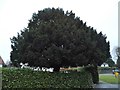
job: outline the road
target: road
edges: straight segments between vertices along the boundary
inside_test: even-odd
[[[120,84],[111,84],[100,81],[98,85],[97,83],[95,86],[95,88],[120,88]]]

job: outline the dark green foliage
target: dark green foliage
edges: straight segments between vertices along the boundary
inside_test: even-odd
[[[85,71],[89,71],[91,73],[93,82],[94,84],[98,84],[99,82],[99,76],[97,68],[97,66],[89,65],[90,66],[86,66],[85,69],[84,67]]]
[[[27,69],[6,69],[4,68],[2,72],[3,74],[2,80],[3,78],[2,83],[2,87],[5,88],[93,88],[93,85],[91,75],[90,73],[85,71],[70,73],[57,73],[59,72],[54,73],[34,71]]]
[[[3,64],[2,67],[7,67],[7,65],[5,64]]]
[[[105,62],[110,66],[108,67],[114,67],[115,66],[115,62],[110,58]]]
[[[67,11],[66,13],[61,9],[57,8],[57,9],[52,8],[48,8],[43,10],[42,10],[37,13],[38,14],[34,13],[31,20],[29,20],[28,27],[23,30],[19,33],[17,37],[14,36],[11,40],[12,46],[11,44],[12,49],[11,54],[11,60],[15,66],[19,66],[20,62],[24,63],[28,62],[30,66],[49,67],[53,67],[55,71],[59,71],[60,67],[77,66],[85,66],[89,64],[94,65],[100,65],[107,60],[110,56],[109,48],[110,50],[109,42],[106,41],[106,36],[101,33],[103,32],[97,33],[98,32],[92,28],[94,27],[88,27],[79,17],[75,17],[75,14]]]
[[[117,58],[117,65],[116,65],[119,69],[120,67],[120,47],[117,47],[115,50]]]

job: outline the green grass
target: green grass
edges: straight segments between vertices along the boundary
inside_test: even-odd
[[[115,76],[113,75],[99,75],[100,80],[111,84],[118,84],[119,83],[120,85],[120,75],[119,78],[115,78]]]
[[[78,73],[79,72],[67,73],[58,73],[60,72],[54,73],[44,72],[28,70],[29,69],[12,69],[4,68],[2,72],[3,77],[1,78],[3,79],[2,82],[3,88],[92,88],[93,83],[92,82],[91,74],[89,72],[85,72],[84,70]]]

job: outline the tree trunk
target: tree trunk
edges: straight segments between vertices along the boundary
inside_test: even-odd
[[[60,71],[60,67],[57,66],[56,68],[55,66],[53,72],[59,72]]]
[[[117,67],[120,68],[120,57],[118,55],[117,63]]]
[[[93,83],[98,84],[99,82],[99,77],[97,65],[94,65],[93,72],[93,76],[94,80],[93,78]],[[94,79],[94,77],[95,77],[95,78]]]
[[[92,76],[92,79],[94,84],[98,84],[99,82],[99,76],[97,68],[97,65],[94,64],[94,65],[87,67],[86,66],[86,70],[90,72]]]

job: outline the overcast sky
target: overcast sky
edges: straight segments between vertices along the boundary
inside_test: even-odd
[[[64,11],[69,10],[69,11],[72,10],[79,18],[85,22],[87,22],[87,26],[91,26],[99,32],[102,31],[107,37],[107,41],[110,41],[110,50],[113,57],[113,53],[112,53],[114,46],[115,48],[118,44],[118,1],[120,0],[0,0],[0,54],[5,62],[8,60],[10,60],[10,56],[11,46],[10,38],[17,35],[17,32],[19,32],[25,27],[27,27],[28,21],[32,17],[32,13],[36,12],[45,8],[52,7],[58,8],[63,8]]]

